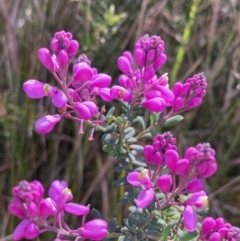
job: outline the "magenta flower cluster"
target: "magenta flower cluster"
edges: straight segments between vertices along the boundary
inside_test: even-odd
[[[224,240],[229,241],[235,241],[240,240],[240,229],[231,225],[230,223],[226,223],[223,218],[221,218],[213,219],[212,217],[208,217],[203,220],[201,230],[200,236],[201,240],[206,241],[220,241]]]
[[[74,237],[87,238],[94,240],[102,240],[107,234],[107,224],[104,220],[96,219],[85,223],[85,218],[89,211],[89,205],[85,206],[72,202],[71,201],[73,196],[66,182],[57,180],[52,183],[48,193],[49,197],[43,199],[44,189],[41,183],[36,180],[30,183],[26,181],[20,181],[18,185],[13,188],[12,191],[14,198],[12,202],[9,206],[9,211],[16,216],[23,219],[15,229],[12,238],[15,240],[19,240],[23,238],[30,239],[34,239],[42,233],[48,231],[56,232],[58,240],[62,240],[64,237],[69,235]],[[82,225],[76,230],[71,230],[64,221],[64,215],[66,212],[78,216],[82,216]],[[50,219],[53,219],[53,224],[50,226]]]
[[[166,107],[172,107],[171,113],[174,114],[196,107],[201,104],[207,84],[206,79],[203,73],[195,75],[187,80],[185,84],[178,82],[173,86],[173,90],[169,89],[167,73],[157,78],[156,71],[164,65],[167,59],[164,53],[164,42],[160,37],[154,36],[150,37],[147,35],[141,38],[135,45],[134,56],[128,51],[124,52],[118,59],[117,64],[119,68],[123,73],[118,80],[120,84],[110,87],[112,80],[108,74],[98,73],[96,68],[91,67],[91,61],[83,54],[78,57],[73,66],[72,77],[67,80],[69,66],[72,62],[79,48],[79,44],[76,40],[72,39],[72,33],[61,31],[55,34],[51,42],[51,51],[46,48],[40,48],[38,52],[38,57],[41,62],[53,75],[58,83],[59,87],[53,86],[34,79],[26,81],[23,85],[23,89],[27,96],[34,99],[46,97],[51,98],[52,104],[57,108],[59,113],[54,115],[46,115],[38,119],[35,124],[36,131],[41,134],[46,134],[52,131],[55,125],[64,117],[74,120],[79,122],[79,135],[84,133],[83,126],[84,122],[88,122],[92,126],[92,130],[90,135],[89,140],[93,140],[93,135],[96,125],[106,123],[101,117],[105,110],[104,108],[99,109],[96,101],[96,97],[100,97],[104,101],[110,102],[114,99],[120,99],[131,104],[131,107],[141,106],[152,112],[162,112],[166,110]],[[137,65],[137,70],[133,69],[134,62],[134,58]]]
[[[177,205],[185,207],[183,214],[183,222],[187,230],[192,231],[196,229],[198,221],[195,208],[202,209],[206,207],[208,203],[206,194],[204,191],[204,185],[202,179],[209,177],[215,173],[217,169],[216,161],[214,156],[215,152],[208,143],[199,144],[195,147],[191,147],[186,150],[183,158],[180,158],[175,144],[177,140],[168,132],[162,134],[158,134],[154,139],[152,145],[146,145],[144,148],[144,155],[148,169],[141,172],[132,172],[128,174],[127,181],[133,186],[137,186],[142,187],[136,200],[136,205],[141,208],[146,208],[154,199],[158,202],[155,186],[165,195],[165,201],[159,204],[160,209],[167,204],[168,205]],[[171,199],[182,194],[190,194],[190,197],[184,202],[178,202],[171,203]],[[165,173],[167,169],[169,173]]]

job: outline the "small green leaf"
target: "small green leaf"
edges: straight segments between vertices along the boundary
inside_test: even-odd
[[[136,143],[137,141],[137,139],[133,137],[131,137],[126,140],[128,144],[129,143]]]
[[[166,239],[169,235],[170,233],[170,229],[171,231],[172,226],[173,225],[169,224],[166,226],[165,227],[162,233],[162,238]]]
[[[142,130],[145,130],[146,126],[144,120],[145,119],[141,116],[137,116],[134,120],[133,122],[138,122]]]
[[[92,214],[93,219],[102,219],[102,217],[100,213],[99,214],[99,210],[98,212],[97,210],[93,208],[91,211],[91,216]]]
[[[171,117],[165,121],[162,125],[163,127],[167,127],[175,125],[182,121],[184,118],[184,117],[180,115],[176,115],[176,116]]]
[[[103,136],[102,134],[101,141],[103,144],[109,143],[109,142],[111,138],[111,134],[104,134]]]
[[[114,182],[115,185],[118,186],[122,186],[128,184],[126,177],[124,177],[115,181]]]
[[[115,107],[111,107],[108,111],[106,115],[106,117],[112,116],[115,110]]]
[[[110,145],[104,145],[102,149],[103,149],[103,151],[110,153],[114,151],[114,147]]]
[[[108,232],[111,233],[115,232],[115,230],[117,226],[117,219],[115,218],[113,218],[109,221],[108,226]]]
[[[118,124],[122,124],[123,122],[123,121],[122,117],[118,116],[116,119],[116,121]]]
[[[143,147],[143,146],[135,144],[130,145],[130,148],[136,150],[137,150],[142,152],[144,148]]]
[[[188,241],[192,240],[198,236],[198,232],[196,231],[192,232],[184,231],[179,238],[179,241]]]

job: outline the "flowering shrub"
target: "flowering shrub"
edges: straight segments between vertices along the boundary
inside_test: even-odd
[[[18,185],[11,190],[14,197],[9,207],[9,211],[14,215],[22,219],[12,235],[13,240],[28,239],[33,239],[44,232],[51,231],[56,233],[55,241],[74,239],[79,240],[112,240],[117,237],[119,241],[138,240],[178,240],[183,241],[192,240],[217,241],[226,240],[231,241],[240,240],[240,230],[220,218],[216,219],[209,217],[202,219],[200,214],[204,212],[208,206],[208,199],[204,187],[204,179],[213,175],[217,170],[215,152],[207,142],[187,148],[182,158],[178,151],[176,138],[169,132],[158,134],[154,128],[160,126],[166,127],[174,125],[184,120],[180,113],[197,107],[202,103],[202,99],[206,93],[207,81],[203,73],[196,74],[182,83],[177,81],[173,87],[169,86],[167,73],[157,77],[157,72],[165,63],[167,58],[164,52],[164,42],[160,37],[147,35],[141,38],[135,45],[133,56],[128,50],[118,58],[117,64],[122,73],[118,80],[119,84],[111,86],[113,80],[108,74],[98,73],[97,69],[91,66],[91,61],[83,54],[75,58],[79,48],[79,43],[72,39],[71,33],[62,32],[56,32],[51,42],[51,51],[46,48],[41,48],[38,53],[39,61],[55,76],[57,87],[33,79],[26,81],[23,85],[23,89],[27,96],[34,99],[46,97],[50,97],[54,106],[57,107],[57,114],[40,117],[35,124],[35,130],[41,134],[46,134],[52,131],[55,125],[63,118],[68,118],[79,123],[79,135],[84,135],[84,123],[91,126],[89,141],[93,140],[95,129],[104,132],[102,136],[103,150],[113,155],[116,161],[114,171],[126,170],[128,174],[124,178],[114,181],[117,186],[128,185],[124,198],[118,202],[125,204],[133,204],[129,208],[129,216],[124,219],[124,226],[120,226],[114,217],[107,223],[96,210],[98,218],[85,222],[86,217],[90,211],[90,207],[71,202],[73,196],[66,182],[57,180],[52,183],[48,192],[48,198],[44,198],[44,189],[40,181],[20,181]],[[106,112],[104,105],[101,109],[98,105],[98,97],[106,102],[112,102],[116,98],[121,104],[123,115],[114,116],[114,106]],[[74,231],[64,221],[65,212],[82,217],[82,225]],[[152,138],[152,143],[144,146],[139,145],[139,139]],[[148,120],[142,117],[143,109],[150,112]],[[68,74],[70,63],[74,63],[70,79]]]

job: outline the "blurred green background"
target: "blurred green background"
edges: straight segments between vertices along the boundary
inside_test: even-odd
[[[206,187],[209,194],[211,214],[215,217],[222,216],[235,225],[240,225],[240,79],[240,2],[236,0],[131,0],[105,0],[99,1],[87,0],[0,0],[0,149],[0,238],[9,235],[19,221],[7,212],[7,207],[11,199],[11,188],[22,179],[30,181],[37,179],[41,181],[47,191],[51,182],[56,179],[63,179],[67,181],[74,195],[74,201],[84,204],[89,203],[100,211],[106,220],[116,215],[120,219],[125,210],[116,203],[122,193],[111,183],[115,177],[112,171],[114,161],[112,157],[102,152],[100,140],[101,133],[95,133],[95,141],[88,143],[88,129],[83,137],[77,136],[78,126],[70,120],[61,121],[51,134],[43,136],[36,134],[33,128],[35,119],[47,113],[55,113],[56,109],[51,105],[49,99],[30,100],[23,94],[22,83],[29,79],[35,79],[54,84],[54,79],[38,61],[37,52],[40,47],[48,47],[52,36],[56,31],[63,30],[72,32],[75,39],[79,40],[81,44],[79,54],[85,52],[92,61],[92,65],[112,76],[115,84],[120,73],[116,66],[116,59],[125,50],[132,50],[136,40],[144,34],[159,35],[165,42],[165,51],[168,57],[167,64],[159,71],[159,75],[168,72],[171,85],[177,80],[183,81],[197,72],[205,72],[209,83],[208,92],[201,107],[184,114],[185,121],[170,130],[178,139],[178,144],[181,154],[189,146],[202,142],[209,142],[216,149],[219,168],[217,173],[206,181]],[[72,227],[79,225],[79,219],[71,219]]]

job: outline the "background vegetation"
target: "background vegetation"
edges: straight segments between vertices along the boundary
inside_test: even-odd
[[[47,113],[55,113],[55,109],[48,100],[29,100],[23,93],[21,85],[26,80],[32,78],[54,84],[54,79],[40,63],[37,58],[37,52],[40,47],[48,47],[53,33],[62,29],[73,32],[74,38],[81,41],[81,52],[87,53],[94,66],[112,76],[115,83],[120,72],[116,66],[116,59],[125,49],[132,50],[136,39],[145,34],[160,35],[165,42],[165,51],[168,56],[168,62],[159,73],[169,72],[171,87],[175,80],[183,81],[197,72],[205,72],[209,85],[208,92],[203,105],[195,110],[184,114],[185,120],[171,131],[178,137],[178,145],[182,153],[189,145],[195,145],[199,142],[210,142],[216,150],[219,169],[216,175],[208,180],[206,184],[211,204],[210,208],[213,216],[222,216],[235,225],[240,225],[240,175],[240,18],[240,3],[236,0],[137,0],[131,1],[105,0],[101,1],[87,0],[0,0],[0,71],[0,238],[9,235],[19,220],[13,218],[6,209],[11,199],[11,188],[22,179],[30,180],[39,179],[47,190],[52,180],[63,179],[67,181],[74,195],[75,201],[84,204],[89,203],[100,211],[105,219],[115,216],[121,221],[124,211],[116,202],[122,194],[112,183],[113,178],[112,169],[114,162],[113,158],[101,152],[100,133],[96,133],[94,142],[88,142],[88,135],[81,137],[77,134],[78,127],[70,120],[61,121],[50,135],[43,136],[36,134],[33,128],[36,118]],[[78,224],[79,220],[73,220],[73,226]]]

